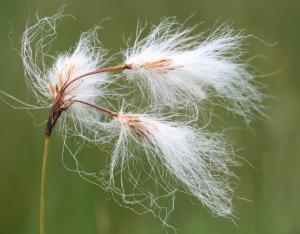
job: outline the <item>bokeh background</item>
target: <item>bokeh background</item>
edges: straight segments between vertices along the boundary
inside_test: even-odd
[[[234,169],[240,180],[235,192],[234,205],[238,218],[236,227],[231,220],[213,217],[199,205],[194,205],[189,198],[183,195],[178,196],[175,209],[169,222],[178,229],[178,233],[191,234],[205,233],[278,234],[300,234],[300,81],[299,77],[300,67],[300,2],[295,0],[153,0],[131,0],[127,1],[107,0],[67,0],[63,2],[59,0],[46,1],[38,0],[1,0],[0,15],[0,89],[5,91],[23,100],[27,100],[29,96],[25,86],[21,60],[15,48],[20,48],[20,39],[28,18],[32,19],[38,10],[40,16],[52,15],[63,3],[67,4],[66,12],[74,15],[77,20],[65,19],[58,30],[59,36],[52,49],[54,54],[73,46],[80,34],[101,20],[110,17],[104,24],[105,28],[101,32],[101,39],[105,47],[113,53],[124,47],[122,36],[130,36],[135,32],[137,20],[142,19],[156,24],[164,16],[176,16],[182,22],[194,13],[188,24],[205,23],[203,28],[212,27],[216,22],[231,21],[236,29],[246,28],[248,32],[261,38],[265,43],[253,38],[248,40],[250,55],[259,55],[251,63],[264,74],[272,73],[262,80],[268,87],[266,92],[274,97],[264,102],[268,107],[265,111],[269,118],[255,121],[250,130],[239,118],[225,116],[225,127],[232,128],[228,133],[240,155],[252,164],[255,168],[246,164]],[[61,162],[61,137],[55,133],[51,144],[47,186],[47,233],[67,234],[150,234],[163,232],[161,223],[150,214],[137,215],[128,209],[119,206],[103,190],[82,180],[79,176],[64,169]],[[0,234],[31,234],[38,233],[39,178],[44,127],[36,125],[28,112],[13,109],[0,101]],[[91,148],[80,157],[88,158],[91,162],[104,163],[103,156],[95,149]],[[38,122],[46,119],[48,113],[43,111],[35,114]],[[249,202],[238,197],[248,198]],[[266,45],[277,42],[275,46]]]

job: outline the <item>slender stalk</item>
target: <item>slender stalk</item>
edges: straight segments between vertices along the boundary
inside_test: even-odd
[[[120,64],[122,65],[118,65],[104,68],[100,69],[90,72],[83,74],[66,83],[61,90],[60,89],[59,95],[63,93],[71,84],[83,78],[96,74],[108,72],[112,72],[127,69],[132,69],[132,65],[130,64]]]
[[[50,139],[50,135],[46,134],[45,137],[44,145],[44,149],[42,161],[41,177],[40,186],[40,218],[39,222],[40,226],[40,234],[45,234],[45,184],[46,178],[47,164],[49,145]]]
[[[80,100],[73,100],[71,101],[81,103],[96,109],[109,114],[114,117],[116,117],[118,114],[104,107],[97,105],[93,104]]]

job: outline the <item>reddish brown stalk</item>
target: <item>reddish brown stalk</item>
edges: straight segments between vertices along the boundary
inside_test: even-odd
[[[65,84],[63,88],[61,89],[60,94],[63,94],[66,89],[73,83],[85,77],[96,74],[107,72],[111,72],[121,70],[128,69],[132,69],[132,65],[128,64],[120,64],[122,65],[118,65],[104,68],[100,69],[90,72],[83,74],[75,78],[69,82]]]
[[[76,102],[84,104],[94,108],[101,111],[109,114],[114,117],[118,116],[118,113],[116,113],[104,107],[97,105],[89,103],[84,101],[78,100],[72,100],[73,103]]]
[[[45,134],[49,136],[51,135],[52,131],[52,130],[58,119],[62,113],[64,111],[68,108],[67,107],[63,107],[63,104],[61,100],[56,98],[53,104],[49,115],[46,129]]]
[[[61,114],[63,110],[57,109],[59,110],[53,110],[53,108],[52,108],[49,116],[48,119],[47,125],[45,133],[47,136],[51,136],[52,130],[56,122]]]

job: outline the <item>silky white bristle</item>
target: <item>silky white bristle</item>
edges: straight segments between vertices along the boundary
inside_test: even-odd
[[[97,27],[81,34],[79,41],[73,50],[68,52],[62,53],[55,57],[51,56],[46,53],[50,45],[56,37],[56,27],[58,22],[63,16],[60,10],[56,15],[39,19],[37,23],[32,26],[28,26],[22,37],[22,47],[21,54],[25,71],[26,81],[37,102],[43,105],[51,106],[59,94],[61,95],[60,102],[60,108],[69,108],[64,114],[68,117],[73,127],[68,129],[73,132],[72,134],[84,136],[84,131],[89,130],[91,135],[93,135],[93,128],[99,121],[102,113],[85,105],[73,101],[79,100],[90,103],[99,102],[107,93],[105,87],[109,82],[106,74],[102,73],[90,75],[87,77],[74,82],[66,87],[64,92],[61,92],[65,85],[80,76],[100,68],[102,65],[104,55],[106,55],[106,51],[102,49],[98,38]],[[48,63],[51,63],[48,58],[51,58],[53,66],[49,68]],[[64,118],[66,122],[68,118]]]
[[[125,63],[131,65],[132,69],[126,70],[125,72],[129,80],[137,82],[141,90],[149,91],[150,98],[155,105],[163,103],[175,107],[193,100],[198,103],[211,96],[216,96],[227,101],[229,105],[225,105],[226,108],[247,119],[251,119],[253,112],[260,112],[261,99],[262,97],[254,84],[254,78],[247,68],[248,65],[242,62],[241,58],[243,51],[241,46],[246,36],[236,32],[228,26],[224,25],[218,28],[214,31],[205,39],[203,34],[191,35],[195,28],[185,28],[181,25],[176,24],[174,18],[164,20],[157,26],[153,28],[149,35],[143,39],[137,38],[132,48],[127,49],[124,53],[124,57]],[[137,35],[141,35],[140,31]]]
[[[123,198],[132,195],[123,190],[128,180],[135,185],[135,191],[146,190],[145,194],[152,194],[153,197],[161,195],[146,189],[140,176],[135,173],[134,165],[138,165],[139,161],[148,162],[157,177],[157,186],[163,186],[158,182],[160,176],[164,174],[165,168],[174,177],[176,182],[172,184],[167,183],[165,187],[167,193],[180,189],[193,195],[214,214],[220,216],[232,216],[232,205],[231,201],[232,191],[229,180],[233,174],[229,171],[228,166],[234,164],[232,154],[220,135],[205,132],[204,130],[198,130],[186,125],[157,119],[146,115],[120,114],[112,122],[105,125],[108,134],[112,137],[117,139],[113,153],[110,168],[110,187],[120,186],[123,193]],[[126,173],[130,175],[129,178],[119,175],[123,179],[117,182],[119,173]],[[161,170],[160,162],[165,167]],[[140,175],[147,172],[140,172],[139,170]],[[120,192],[120,189],[116,188],[115,189]]]

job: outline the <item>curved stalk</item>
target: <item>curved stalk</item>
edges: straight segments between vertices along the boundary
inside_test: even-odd
[[[45,136],[44,147],[42,162],[41,176],[40,187],[40,217],[39,222],[40,226],[39,233],[41,234],[45,234],[45,187],[46,175],[47,167],[48,153],[49,149],[50,135],[46,134]]]
[[[68,82],[66,82],[60,91],[58,96],[60,97],[63,92],[73,83],[83,78],[96,74],[108,72],[112,72],[127,69],[132,69],[132,65],[130,64],[120,64],[122,65],[118,65],[104,68],[100,69],[90,72],[83,74],[79,76]]]

